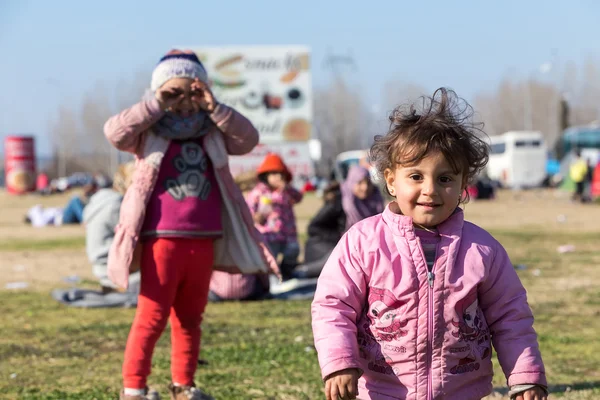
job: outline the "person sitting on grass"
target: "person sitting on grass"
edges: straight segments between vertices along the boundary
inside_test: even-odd
[[[113,291],[118,288],[108,277],[107,265],[109,250],[114,237],[114,232],[119,220],[120,209],[123,197],[130,183],[134,168],[134,163],[130,162],[119,167],[113,179],[113,187],[98,190],[90,199],[83,212],[83,220],[86,232],[86,252],[92,267],[93,273],[100,283],[103,294]],[[129,285],[135,286],[135,290],[139,292],[139,272],[130,275]]]

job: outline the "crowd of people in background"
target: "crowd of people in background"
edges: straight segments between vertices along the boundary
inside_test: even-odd
[[[268,154],[256,171],[245,174],[238,183],[252,215],[255,226],[264,237],[273,256],[278,258],[283,281],[317,279],[331,252],[342,236],[351,226],[365,218],[381,213],[385,201],[379,188],[373,183],[369,170],[360,164],[349,167],[345,180],[339,183],[331,173],[330,179],[314,182],[303,176],[301,188],[297,189],[292,186],[293,176],[284,162],[277,154]],[[135,163],[131,161],[120,166],[112,179],[102,174],[95,174],[93,179],[80,182],[80,194],[72,196],[64,207],[44,207],[37,205],[31,208],[25,218],[26,222],[36,226],[71,224],[84,224],[86,228],[86,245],[88,257],[103,292],[108,293],[117,289],[107,276],[107,266],[108,252],[118,220],[122,198],[130,182]],[[277,279],[270,278],[265,274],[232,274],[222,271],[214,271],[211,278],[209,300],[215,302],[233,300],[261,300],[273,297],[272,286],[277,284]],[[590,189],[595,169],[588,160],[582,157],[580,151],[576,150],[574,159],[570,166],[569,177],[574,185],[572,200],[586,203],[591,200]],[[301,202],[305,193],[315,193],[322,198],[323,204],[309,222],[306,232],[306,240],[302,247],[299,243],[294,206]],[[494,198],[493,186],[486,183],[485,179],[478,179],[475,184],[466,188],[471,198]],[[40,192],[49,195],[48,186]],[[139,281],[139,272],[133,278],[133,282]]]

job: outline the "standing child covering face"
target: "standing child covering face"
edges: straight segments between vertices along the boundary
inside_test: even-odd
[[[136,156],[136,167],[132,182],[124,198],[108,262],[108,277],[117,285],[125,288],[135,249],[141,243],[141,288],[136,314],[126,346],[123,367],[124,388],[120,398],[124,400],[159,399],[158,393],[146,387],[154,348],[169,319],[171,323],[171,362],[172,382],[169,388],[171,400],[204,400],[213,398],[194,386],[194,379],[200,347],[202,315],[207,302],[212,267],[230,270],[236,265],[242,272],[277,271],[276,264],[255,228],[244,200],[229,171],[228,154],[240,155],[250,152],[258,142],[258,132],[247,119],[228,106],[217,103],[207,84],[208,79],[204,67],[193,52],[174,50],[163,57],[153,71],[151,86],[153,95],[108,120],[105,126],[105,135],[118,150],[133,152]]]
[[[465,200],[463,193],[470,180],[487,164],[488,146],[477,136],[478,130],[469,120],[472,109],[452,91],[437,89],[432,98],[424,99],[422,107],[397,108],[390,118],[391,126],[387,136],[377,136],[371,150],[371,159],[385,180],[388,193],[395,198],[382,213],[357,223],[341,239],[321,273],[312,307],[312,323],[327,399],[437,399],[454,400],[481,399],[492,392],[492,344],[496,351],[513,397],[520,400],[546,399],[546,378],[526,293],[503,247],[486,231],[464,220],[460,204]]]

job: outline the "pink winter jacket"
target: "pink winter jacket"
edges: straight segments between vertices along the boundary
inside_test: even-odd
[[[250,152],[258,142],[258,132],[246,118],[233,109],[223,104],[218,104],[211,117],[216,127],[203,137],[204,150],[211,159],[223,201],[222,214],[223,238],[215,241],[215,269],[236,273],[255,273],[272,271],[279,274],[277,264],[266,247],[260,234],[255,228],[253,220],[242,194],[232,178],[228,164],[228,154],[241,155]],[[145,216],[146,207],[155,186],[162,159],[169,146],[169,140],[159,137],[152,132],[152,125],[165,115],[157,100],[142,101],[112,117],[106,122],[104,129],[106,137],[119,150],[134,153],[136,157],[136,164],[132,182],[124,197],[121,208],[120,221],[115,230],[115,236],[108,256],[108,276],[116,285],[126,288],[128,283],[129,270]]]
[[[546,385],[546,379],[525,291],[503,247],[486,231],[464,220],[462,210],[458,210],[438,227],[441,238],[432,276],[428,274],[425,258],[410,218],[392,212],[389,205],[382,214],[366,219],[353,226],[339,242],[321,273],[312,307],[313,332],[323,378],[346,368],[358,368],[363,373],[359,381],[359,399],[462,400],[482,399],[492,391],[492,342],[509,385],[525,384]]]

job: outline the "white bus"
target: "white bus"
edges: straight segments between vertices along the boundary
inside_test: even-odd
[[[546,170],[548,154],[542,133],[535,131],[510,131],[500,135],[490,137],[490,144],[491,148],[489,162],[487,166],[487,173],[490,179],[500,182],[504,187],[515,188],[530,188],[540,186],[546,177]]]

